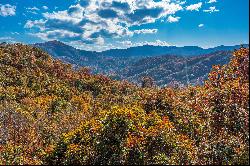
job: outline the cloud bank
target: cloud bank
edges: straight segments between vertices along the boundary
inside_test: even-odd
[[[40,20],[28,20],[26,23],[25,28],[30,28],[39,30],[39,32],[35,34],[42,39],[47,40],[57,38],[66,41],[79,41],[86,44],[91,44],[111,38],[131,37],[135,34],[157,33],[157,29],[152,29],[130,30],[131,27],[135,26],[139,26],[144,24],[153,23],[159,19],[175,13],[183,9],[181,1],[161,0],[162,1],[151,0],[128,0],[130,1],[122,0],[78,0],[76,4],[72,5],[66,10],[49,13],[50,12],[43,13],[43,18]],[[173,17],[170,21],[174,22]],[[179,19],[177,16],[175,19]]]
[[[126,39],[135,35],[154,34],[159,33],[157,28],[148,29],[142,28],[144,24],[150,24],[159,21],[167,23],[174,23],[180,21],[181,17],[177,16],[180,11],[199,11],[203,3],[201,2],[194,4],[190,4],[186,5],[186,1],[182,0],[77,0],[65,10],[53,11],[44,11],[41,18],[36,20],[28,20],[23,28],[32,29],[33,34],[30,34],[44,40],[59,40],[72,43],[81,43],[84,45],[89,45],[93,44],[102,46],[109,40],[118,41],[122,38]],[[218,10],[210,6],[209,11],[203,10],[205,12],[214,12]],[[42,9],[49,9],[46,7],[42,7]]]

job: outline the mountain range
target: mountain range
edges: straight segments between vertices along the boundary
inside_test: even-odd
[[[43,43],[37,43],[32,46],[38,47],[47,52],[55,58],[57,58],[65,62],[73,64],[76,67],[84,66],[89,67],[94,74],[98,73],[110,76],[114,79],[122,80],[123,79],[139,84],[142,77],[149,76],[153,78],[156,85],[161,86],[167,85],[174,81],[176,81],[182,84],[201,84],[205,78],[206,79],[209,72],[213,64],[218,64],[223,65],[229,62],[232,52],[242,46],[245,47],[249,47],[249,44],[230,46],[225,46],[223,45],[212,48],[205,49],[197,46],[186,46],[182,47],[170,46],[157,46],[147,45],[135,47],[131,47],[126,49],[112,49],[100,52],[81,50],[65,44],[59,41],[54,40]]]
[[[171,46],[159,46],[147,45],[132,47],[124,49],[112,49],[100,52],[92,51],[87,51],[74,48],[59,41],[55,40],[54,41],[50,41],[43,43],[37,43],[33,45],[44,49],[48,52],[53,53],[53,56],[62,56],[67,55],[65,56],[71,57],[77,55],[88,57],[96,58],[96,56],[117,57],[121,57],[125,58],[130,57],[147,57],[165,55],[169,54],[172,55],[183,56],[187,57],[208,54],[218,51],[233,51],[234,49],[238,49],[242,46],[247,47],[249,47],[249,44],[236,45],[232,46],[225,46],[223,45],[211,48],[209,48],[205,49],[197,46],[185,46],[181,47]]]

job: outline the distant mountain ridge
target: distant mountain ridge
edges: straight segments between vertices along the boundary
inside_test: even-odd
[[[50,41],[43,43],[37,43],[33,45],[42,49],[54,57],[60,59],[65,62],[73,64],[75,66],[83,66],[91,68],[92,73],[98,73],[106,75],[119,80],[126,79],[135,83],[140,83],[140,78],[144,76],[150,76],[154,79],[156,84],[160,86],[166,85],[173,81],[177,81],[183,84],[187,84],[188,82],[195,84],[202,82],[207,76],[213,64],[218,64],[222,65],[228,63],[233,50],[241,47],[241,45],[229,46],[223,46],[223,45],[212,48],[204,49],[197,46],[186,46],[182,47],[170,46],[155,46],[147,45],[135,47],[131,47],[126,49],[113,49],[101,52],[80,50],[58,41]],[[249,47],[249,44],[244,44],[243,47]]]
[[[209,54],[213,52],[220,51],[232,51],[232,50],[240,48],[240,45],[230,46],[219,46],[212,48],[204,49],[200,47],[196,46],[186,46],[182,47],[170,46],[161,46],[143,45],[145,46],[132,47],[125,49],[112,49],[107,51],[103,51],[102,54],[108,56],[114,56],[114,55],[122,57],[126,56],[129,57],[129,56],[146,57],[156,56],[170,54],[170,55],[185,56],[185,57],[196,56],[205,54]],[[245,45],[243,46],[247,46],[249,45]]]
[[[210,48],[205,49],[198,46],[185,46],[181,47],[171,46],[159,46],[147,45],[132,47],[124,49],[112,49],[100,52],[92,51],[80,50],[65,44],[59,41],[53,40],[55,41],[50,41],[43,43],[37,43],[33,45],[44,49],[46,49],[45,50],[51,47],[58,47],[63,48],[63,50],[66,48],[73,51],[74,50],[77,52],[82,52],[79,54],[86,56],[94,56],[98,55],[100,56],[121,57],[146,57],[164,55],[168,54],[180,56],[194,56],[206,54],[209,54],[213,52],[220,51],[232,51],[235,49],[239,49],[242,45],[227,46],[221,45],[216,47]],[[245,47],[249,47],[249,44],[241,44]]]

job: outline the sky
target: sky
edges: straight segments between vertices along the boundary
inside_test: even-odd
[[[0,0],[0,42],[20,42],[28,44],[54,40],[58,40],[75,47],[86,50],[100,51],[115,48],[125,48],[147,44],[151,45],[172,46],[198,46],[206,48],[222,45],[249,44],[249,0],[148,0]]]

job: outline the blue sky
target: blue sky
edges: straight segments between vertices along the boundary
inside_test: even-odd
[[[249,43],[249,0],[242,0],[238,1],[234,0],[49,0],[0,0],[0,41],[31,43],[42,42],[52,40],[59,40],[75,47],[87,50],[94,50],[99,51],[114,48],[123,48],[147,44],[156,45],[174,45],[178,46],[191,45],[201,46],[206,48],[221,45],[232,45],[245,43]]]

